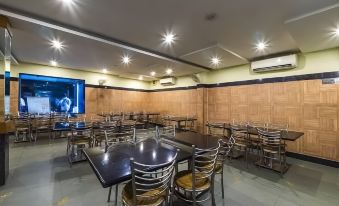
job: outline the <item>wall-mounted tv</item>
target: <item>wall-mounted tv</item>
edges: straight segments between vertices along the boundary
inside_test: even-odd
[[[79,113],[85,113],[85,80],[75,79],[54,77],[37,75],[25,74],[19,74],[19,104],[19,111],[25,113],[27,112],[32,113],[38,113],[40,114],[52,112]]]

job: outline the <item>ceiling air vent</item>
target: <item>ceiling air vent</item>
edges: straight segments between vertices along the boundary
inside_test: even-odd
[[[253,72],[266,72],[270,71],[281,70],[292,69],[297,67],[297,56],[298,55],[295,54],[291,55],[279,57],[268,59],[257,61],[252,62],[251,64],[251,68]]]

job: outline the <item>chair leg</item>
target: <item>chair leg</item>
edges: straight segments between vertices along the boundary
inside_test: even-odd
[[[224,199],[224,176],[223,178],[224,173],[223,170],[224,170],[222,166],[221,177],[221,185],[222,195],[222,199]]]
[[[214,189],[214,178],[212,179],[211,190],[210,188],[211,192],[211,196],[212,206],[216,206],[215,200]]]

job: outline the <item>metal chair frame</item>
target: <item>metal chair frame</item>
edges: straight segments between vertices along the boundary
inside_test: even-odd
[[[266,129],[257,128],[258,133],[261,140],[261,151],[260,162],[266,165],[267,165],[266,159],[267,161],[268,159],[268,165],[272,170],[273,168],[273,161],[275,160],[279,161],[280,174],[283,175],[283,168],[287,167],[286,166],[286,147],[285,142],[281,139],[282,134],[282,130],[276,130],[268,128]],[[277,157],[274,156],[277,155]]]
[[[151,198],[166,194],[163,201],[158,204],[159,205],[164,203],[167,205],[172,204],[172,196],[170,191],[172,180],[173,175],[175,170],[176,161],[178,153],[176,153],[172,160],[168,162],[160,164],[154,165],[149,165],[140,163],[135,161],[134,158],[131,158],[130,161],[132,176],[132,182],[133,202],[133,206],[137,206],[137,202],[138,198]],[[157,193],[148,195],[142,194],[138,194],[140,193],[150,191],[150,190],[157,191]],[[125,206],[131,206],[123,199],[122,203]],[[150,171],[150,168],[161,168],[154,171]]]
[[[195,206],[199,203],[201,203],[211,199],[212,205],[215,206],[214,187],[215,168],[216,166],[220,144],[219,142],[217,147],[209,149],[204,149],[196,148],[195,144],[192,147],[192,151],[193,155],[191,164],[192,180],[192,189],[183,188],[176,184],[175,179],[176,181],[176,175],[174,178],[174,182],[173,191],[177,198],[182,200],[187,203],[191,204]],[[210,182],[210,186],[208,188],[198,189],[196,187],[196,181],[200,179],[204,179],[208,178]],[[196,171],[203,175],[199,177],[196,176]],[[208,193],[207,197],[203,199],[199,199],[206,194]],[[186,195],[189,193],[190,197]],[[183,191],[183,193],[180,192]]]

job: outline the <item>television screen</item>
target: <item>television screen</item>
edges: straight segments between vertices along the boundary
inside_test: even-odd
[[[36,75],[26,74],[20,74],[19,77],[20,96],[19,101],[19,112],[39,113],[40,114],[52,112],[81,113],[85,113],[85,80],[54,77]]]

